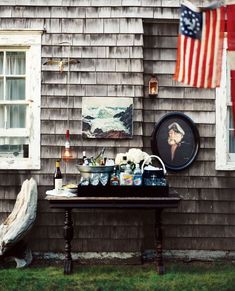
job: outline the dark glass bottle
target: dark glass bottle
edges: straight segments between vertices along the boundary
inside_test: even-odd
[[[87,166],[89,163],[89,162],[86,156],[86,151],[83,151],[82,164]]]
[[[87,157],[86,156],[86,151],[83,151],[83,155],[82,159],[83,157],[83,163]]]
[[[120,183],[119,178],[119,174],[115,166],[112,175],[111,173],[110,181],[110,185],[114,186],[118,186]]]
[[[56,162],[56,167],[54,175],[54,189],[58,190],[62,188],[62,174],[60,168],[60,162],[58,159]]]
[[[119,168],[120,172],[124,172],[127,164],[127,156],[125,155],[124,154],[122,162],[120,163]]]

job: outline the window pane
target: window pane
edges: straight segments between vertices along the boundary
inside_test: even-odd
[[[4,88],[3,85],[4,87],[3,78],[0,78],[0,100],[4,100]]]
[[[4,128],[4,106],[0,106],[0,128]]]
[[[6,55],[6,74],[9,75],[24,75],[25,73],[25,52],[7,52]]]
[[[235,153],[235,132],[234,130],[230,130],[229,133],[229,153]]]
[[[7,128],[25,128],[26,126],[26,105],[11,105],[7,107],[8,112],[7,113]]]
[[[228,111],[229,125],[229,129],[233,129],[234,127],[233,123],[233,119],[232,108],[230,107],[228,107]]]
[[[22,144],[18,145],[10,144],[6,144],[4,145],[0,145],[0,157],[5,158],[28,158],[28,150],[29,148],[28,144]]]
[[[19,78],[7,78],[6,83],[6,99],[9,100],[25,100],[25,79]]]
[[[3,52],[0,52],[0,75],[4,74],[3,73],[3,56],[4,56]]]

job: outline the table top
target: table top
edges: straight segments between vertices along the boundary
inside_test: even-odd
[[[140,187],[132,187],[128,186],[123,188],[122,186],[115,186],[111,188],[112,191],[115,187],[115,191],[110,192],[110,188],[102,187],[101,190],[93,186],[94,187],[82,186],[82,191],[78,191],[78,196],[74,197],[70,197],[54,196],[47,195],[46,199],[49,203],[51,208],[171,208],[178,207],[179,202],[180,198],[177,192],[173,189],[167,189],[166,196],[156,197],[152,194],[158,195],[157,189],[155,189],[159,187],[143,187],[142,189],[143,193],[147,194],[149,193],[150,195],[138,197],[141,195],[135,196],[139,193],[142,193]],[[110,196],[106,195],[109,192]],[[110,195],[114,193],[116,195]],[[105,194],[105,197],[101,194]],[[138,191],[135,190],[138,188]]]

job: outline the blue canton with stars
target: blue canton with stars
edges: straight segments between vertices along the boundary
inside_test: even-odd
[[[180,33],[186,36],[191,37],[195,39],[201,39],[202,25],[202,13],[193,11],[187,7],[183,5],[181,6],[180,25]]]

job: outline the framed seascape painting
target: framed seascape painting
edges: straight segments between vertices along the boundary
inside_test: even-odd
[[[96,138],[119,139],[132,138],[133,122],[133,98],[98,97],[83,97],[82,104],[82,136],[88,138]]]
[[[151,144],[152,152],[160,157],[163,161],[167,169],[174,171],[182,170],[186,168],[191,165],[196,158],[199,150],[200,145],[200,141],[198,129],[194,123],[189,117],[182,113],[178,112],[174,112],[165,115],[161,118],[154,128],[151,139]]]

